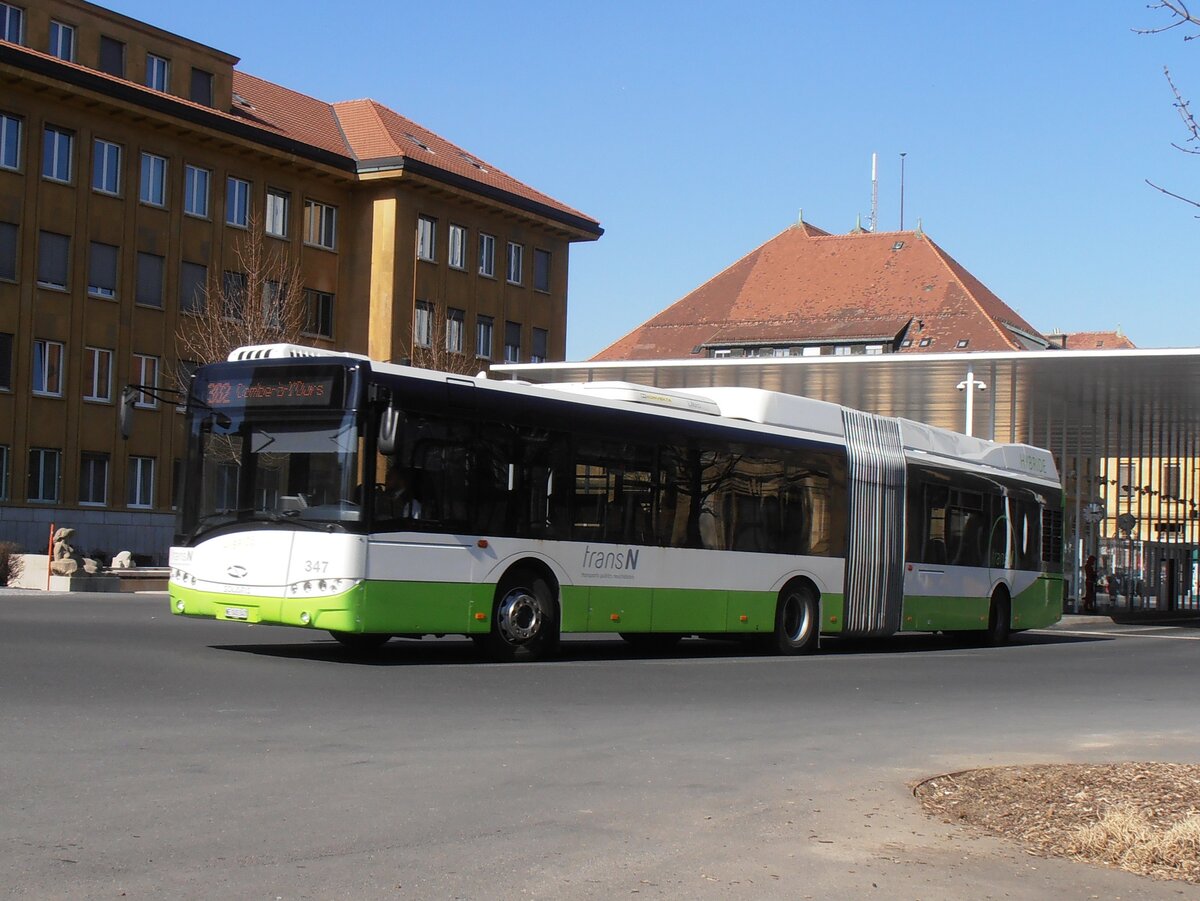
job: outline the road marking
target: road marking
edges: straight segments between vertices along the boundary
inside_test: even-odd
[[[1029,630],[1038,634],[1053,635],[1057,634],[1092,637],[1114,636],[1155,639],[1200,641],[1200,635],[1173,635],[1151,634],[1135,631],[1108,630],[1104,631],[1091,631],[1056,629]]]

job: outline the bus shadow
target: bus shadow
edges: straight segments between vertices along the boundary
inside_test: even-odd
[[[491,662],[471,641],[450,639],[416,640],[395,639],[372,651],[355,651],[329,639],[302,643],[210,645],[212,649],[260,656],[347,665],[384,667],[483,664]],[[1109,635],[1082,636],[1039,632],[1014,635],[1009,646],[992,648],[959,637],[933,634],[902,635],[876,639],[850,638],[824,638],[817,657],[874,654],[896,655],[953,651],[997,653],[1024,646],[1058,645],[1115,640]],[[737,659],[782,660],[786,658],[759,653],[742,641],[687,639],[670,651],[649,652],[612,639],[569,638],[564,640],[557,655],[537,664],[613,661],[677,661],[719,659]]]

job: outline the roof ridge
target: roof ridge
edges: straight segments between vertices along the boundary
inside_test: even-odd
[[[669,311],[749,258],[777,239],[793,229],[801,229],[802,222],[789,226],[752,249],[698,286],[688,291],[667,307],[653,314],[647,319],[594,354],[592,359],[596,359],[632,335],[644,328],[652,326],[653,320],[666,315]],[[805,237],[810,239],[813,237],[805,233]]]
[[[933,250],[935,255],[947,269],[952,277],[960,286],[1001,337],[1006,342],[1015,350],[1023,349],[1020,344],[1009,330],[1001,327],[999,317],[993,315],[980,301],[973,291],[961,278],[956,268],[963,268],[931,238],[927,235],[923,235],[924,239]],[[1011,310],[997,295],[996,299],[1007,308]]]

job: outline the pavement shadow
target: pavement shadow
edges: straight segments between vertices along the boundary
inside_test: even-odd
[[[333,639],[318,639],[302,643],[209,645],[214,650],[270,657],[346,665],[379,667],[484,664],[491,662],[470,640],[446,638],[442,639],[393,639],[377,649],[360,651],[345,647]],[[873,639],[851,638],[824,638],[816,658],[864,654],[884,654],[897,655],[965,650],[993,654],[1025,646],[1060,645],[1115,640],[1109,635],[1086,636],[1040,632],[1015,634],[1008,646],[993,648],[981,647],[978,641],[952,636],[925,633]],[[757,652],[744,641],[713,639],[685,639],[669,652],[649,652],[613,638],[565,638],[557,655],[536,665],[552,665],[556,663],[639,660],[689,660],[749,658],[763,660],[786,660]]]

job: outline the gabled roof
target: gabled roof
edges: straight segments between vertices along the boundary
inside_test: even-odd
[[[1017,350],[1046,343],[1041,334],[921,231],[831,235],[804,222],[783,231],[597,355],[594,360],[677,359],[705,354],[704,348],[724,342],[743,346],[846,340],[898,339],[902,333],[913,342],[901,352]]]

